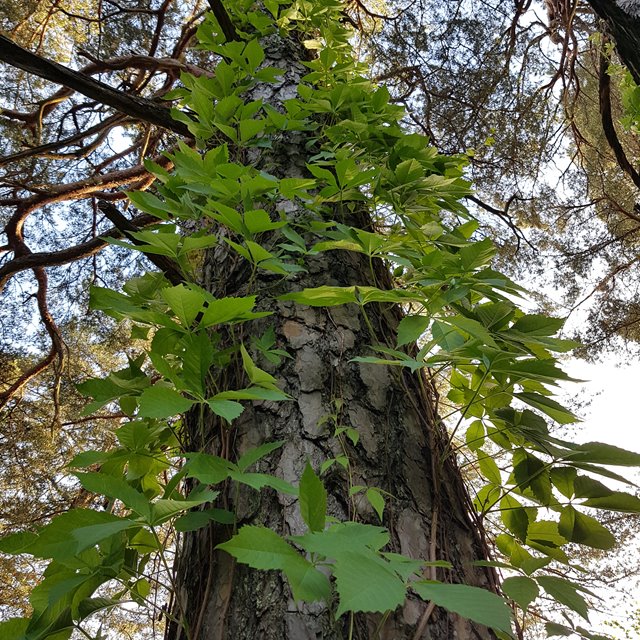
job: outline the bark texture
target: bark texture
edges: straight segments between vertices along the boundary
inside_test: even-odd
[[[282,388],[295,399],[288,402],[256,402],[248,407],[229,432],[214,416],[208,417],[204,430],[186,422],[192,446],[211,453],[235,457],[265,441],[286,440],[286,444],[260,464],[259,471],[273,473],[296,485],[308,459],[317,470],[323,461],[344,453],[334,435],[335,422],[356,428],[361,438],[357,447],[347,442],[353,484],[375,486],[390,493],[384,523],[392,535],[391,550],[416,558],[450,560],[455,569],[432,571],[424,577],[494,588],[492,571],[471,566],[472,561],[486,557],[480,531],[469,516],[469,500],[454,459],[443,456],[447,435],[434,410],[434,396],[427,379],[382,366],[349,362],[353,357],[368,354],[367,345],[394,341],[400,311],[390,306],[367,305],[365,318],[356,305],[314,309],[274,299],[278,294],[306,287],[364,285],[389,286],[390,278],[379,263],[372,274],[366,257],[348,252],[323,253],[305,265],[309,272],[283,283],[279,276],[260,276],[253,284],[261,293],[262,308],[274,311],[274,315],[250,326],[257,336],[273,323],[279,345],[291,354],[278,368],[257,362],[284,383]],[[191,640],[278,640],[337,639],[347,637],[347,631],[324,604],[297,605],[282,574],[252,570],[213,548],[233,535],[230,528],[215,524],[183,537],[176,566],[176,580],[179,587],[172,610],[176,616],[185,611]],[[262,524],[286,535],[302,534],[305,528],[299,514],[297,499],[270,491],[240,490],[237,503],[231,493],[222,497],[220,504],[237,511],[239,524]],[[377,630],[380,615],[356,615],[353,638],[412,639],[428,605],[412,597]],[[221,244],[207,253],[201,283],[216,295],[247,295],[248,269]],[[323,478],[329,494],[329,512],[334,518],[380,524],[366,500],[349,501],[347,473],[336,463]],[[282,84],[259,96],[275,105],[293,95],[304,68],[293,61],[302,59],[299,44],[276,40],[266,44],[268,63],[286,69]],[[252,159],[252,163],[277,175],[298,176],[305,174],[305,139],[297,133],[275,144],[273,150]],[[494,637],[488,629],[435,609],[420,637],[438,640]],[[166,640],[182,640],[186,637],[176,624],[168,625]],[[280,203],[293,218],[309,215],[287,203]],[[367,217],[358,214],[346,223],[367,227]]]
[[[589,0],[589,3],[597,15],[605,21],[616,44],[616,49],[621,59],[631,72],[636,83],[640,86],[640,19],[619,7],[614,0]]]

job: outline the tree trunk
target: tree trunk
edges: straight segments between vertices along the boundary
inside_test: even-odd
[[[368,354],[367,345],[394,343],[401,311],[389,305],[366,305],[366,318],[355,304],[319,309],[276,300],[277,295],[304,287],[368,285],[389,288],[391,279],[380,262],[372,274],[367,258],[359,254],[339,251],[317,255],[306,263],[307,272],[283,283],[281,277],[257,276],[251,292],[258,292],[259,306],[275,314],[250,326],[252,334],[258,336],[272,323],[280,347],[293,356],[270,370],[293,400],[284,402],[254,402],[228,431],[214,415],[207,418],[203,436],[195,418],[185,420],[192,447],[215,454],[236,456],[263,443],[281,439],[287,443],[261,463],[259,470],[297,484],[308,459],[317,471],[326,459],[348,453],[352,485],[376,486],[389,494],[383,523],[391,533],[391,551],[429,560],[449,560],[454,570],[432,569],[424,577],[495,589],[493,571],[472,566],[473,561],[487,557],[481,527],[470,518],[470,500],[453,457],[445,455],[447,433],[436,413],[436,394],[429,380],[401,369],[351,362],[352,357]],[[213,523],[210,527],[183,536],[174,572],[178,587],[172,611],[179,618],[184,611],[190,640],[254,639],[267,640],[339,639],[347,637],[347,631],[326,606],[294,603],[287,582],[280,573],[253,570],[214,548],[232,535],[231,527]],[[418,627],[429,621],[420,637],[436,640],[495,637],[488,629],[438,609],[425,616],[426,604],[412,597],[376,631],[381,615],[356,615],[353,638],[413,639]],[[236,511],[239,525],[264,524],[285,536],[304,533],[296,499],[267,489],[259,492],[246,488],[220,497],[220,503]],[[248,268],[220,245],[207,253],[200,283],[217,296],[247,295]],[[263,44],[267,52],[267,64],[287,70],[281,86],[259,88],[260,97],[274,105],[292,96],[305,70],[298,62],[303,54],[300,44],[275,38]],[[380,525],[368,501],[348,498],[348,473],[337,463],[322,477],[329,494],[329,514],[341,521],[350,519]],[[248,162],[281,177],[306,175],[305,137],[297,132]],[[360,440],[356,447],[344,439],[342,446],[333,433],[337,424],[357,429]],[[167,626],[166,640],[183,640],[187,635],[173,622]],[[365,229],[371,224],[362,211],[346,222]],[[309,217],[309,212],[291,209],[286,212],[290,218]]]
[[[590,5],[598,16],[605,21],[616,44],[616,49],[622,61],[629,69],[636,84],[640,85],[640,12],[637,8],[635,15],[628,11],[623,10],[614,0],[589,0]]]

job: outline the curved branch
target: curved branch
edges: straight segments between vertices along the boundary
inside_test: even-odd
[[[52,426],[58,422],[59,410],[59,382],[64,362],[65,346],[56,324],[48,308],[47,299],[48,278],[45,269],[37,266],[32,270],[38,284],[36,297],[39,314],[51,341],[51,348],[46,357],[25,372],[10,386],[0,393],[0,410],[4,407],[10,400],[24,388],[27,383],[51,365],[55,365],[55,379],[53,397],[54,412]]]
[[[108,244],[103,238],[118,238],[124,235],[121,229],[115,227],[88,241],[63,250],[50,252],[35,252],[16,257],[9,261],[0,268],[0,293],[10,278],[14,275],[22,271],[39,267],[61,266],[85,258],[93,256]],[[157,218],[148,214],[143,214],[129,221],[138,228],[157,222]]]
[[[103,104],[107,105],[125,114],[175,132],[186,137],[192,137],[186,126],[172,118],[170,110],[148,99],[123,93],[106,84],[57,63],[50,61],[19,46],[6,37],[0,34],[0,60],[44,79],[67,87]]]
[[[608,61],[604,54],[601,52],[599,66],[599,105],[603,130],[608,143],[614,153],[617,162],[620,167],[631,179],[636,187],[640,189],[640,176],[636,170],[629,161],[615,130],[611,109],[610,82],[610,77],[607,72],[608,65]]]
[[[236,41],[240,39],[235,28],[221,0],[208,0],[211,9],[227,41]]]
[[[39,156],[53,152],[76,143],[96,133],[100,134],[104,131],[125,121],[125,116],[118,114],[108,118],[89,128],[65,139],[33,147],[28,148],[22,151],[6,156],[0,156],[0,167],[15,161],[34,156]]]

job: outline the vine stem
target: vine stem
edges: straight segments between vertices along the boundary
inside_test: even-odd
[[[429,620],[436,606],[434,602],[430,601],[426,609],[421,617],[419,624],[413,636],[412,640],[420,640],[425,630]]]
[[[163,551],[160,551],[160,559],[169,577],[175,598],[177,604],[182,618],[182,626],[187,640],[192,640],[187,625],[186,613],[183,606],[182,600],[176,586],[171,569],[169,566]],[[164,546],[161,542],[156,530],[155,527],[151,527],[152,534],[158,545],[159,549],[163,548]]]
[[[474,402],[482,387],[482,386],[489,374],[489,368],[484,373],[471,399],[461,412],[460,417],[450,434],[442,458],[444,460],[450,452],[451,446],[456,433],[464,420],[466,412]]]

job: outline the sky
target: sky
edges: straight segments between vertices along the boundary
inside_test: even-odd
[[[564,383],[557,400],[570,407],[578,407],[574,410],[584,422],[569,427],[571,440],[579,443],[593,441],[603,442],[640,453],[640,414],[636,408],[640,397],[640,362],[621,363],[616,356],[610,356],[600,363],[590,363],[572,357],[563,363],[563,368],[571,377],[586,381],[578,383]],[[640,586],[635,579],[625,579],[615,588],[599,592],[605,606],[625,628],[630,629],[626,616],[635,609],[640,609]],[[626,638],[624,631],[613,628],[607,625],[611,615],[595,613],[591,617],[592,625],[585,625],[594,631],[611,634],[614,638]],[[640,485],[640,470],[632,470],[622,467],[615,467],[617,473]],[[630,567],[630,560],[638,556],[633,553],[625,559],[626,549],[612,552],[624,555],[622,561]],[[632,487],[614,487],[611,481],[602,479],[608,486],[633,493]],[[632,630],[629,638],[638,637]],[[634,545],[634,552],[639,545]]]

